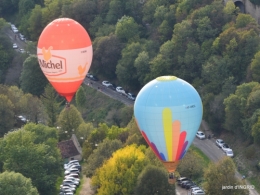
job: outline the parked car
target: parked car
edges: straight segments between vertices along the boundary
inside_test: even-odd
[[[199,190],[192,192],[192,195],[205,195],[205,192],[202,190]]]
[[[78,178],[74,178],[76,177],[68,176],[70,177],[65,177],[64,181],[65,180],[69,180],[76,181],[79,183],[80,183],[80,179]]]
[[[190,180],[184,180],[186,181],[182,181],[180,185],[182,188],[185,188],[186,184],[193,182]]]
[[[94,81],[98,81],[99,79],[95,76],[94,75],[90,75],[89,78]]]
[[[67,175],[65,175],[65,178],[71,177],[75,178],[79,178],[79,173],[71,173]]]
[[[77,168],[71,168],[73,169],[68,169],[63,173],[66,175],[70,175],[68,174],[75,173],[80,174],[79,170]]]
[[[109,83],[111,82],[106,81],[102,81],[102,85],[106,86],[107,87],[108,87],[113,84]]]
[[[233,157],[234,157],[233,150],[231,149],[227,149],[225,152],[226,156]]]
[[[201,131],[199,131],[196,133],[196,137],[200,139],[205,139],[206,138],[205,134]]]
[[[184,188],[189,189],[192,187],[198,186],[195,184],[197,183],[190,181],[192,182],[185,183]]]
[[[199,190],[201,190],[201,188],[197,186],[195,187],[190,188],[191,192]]]
[[[77,160],[70,160],[69,162],[64,164],[64,169],[68,169],[66,168],[72,164],[78,163],[79,165],[79,161]],[[58,128],[58,127],[57,126],[57,128]]]
[[[20,115],[16,117],[19,118],[17,119],[25,123],[29,121],[26,119],[27,118],[21,115]]]
[[[66,166],[65,170],[69,169],[74,166],[81,165],[77,162],[73,163],[72,163]]]
[[[227,145],[226,143],[222,145],[221,148],[225,153],[226,150],[230,150],[230,146],[229,148],[228,143]]]
[[[137,96],[131,93],[127,93],[127,98],[129,98],[131,100],[135,101],[136,97]]]
[[[20,40],[24,41],[25,39],[24,34],[23,36],[20,32],[19,35]]]
[[[14,43],[13,46],[14,49],[17,49],[18,47],[16,43]]]
[[[182,181],[190,180],[186,177],[181,177],[177,179],[177,184],[180,185]]]
[[[20,49],[18,50],[22,53],[25,53],[25,50],[24,49]]]
[[[116,90],[116,85],[112,83],[111,84],[111,85],[107,87],[113,90]]]
[[[75,188],[77,187],[75,183],[71,180],[69,180],[65,179],[65,181],[64,179],[61,186],[69,186]]]
[[[66,192],[67,191],[70,192],[68,191],[75,192],[76,188],[72,187],[68,185],[61,185],[60,190],[61,191],[65,192],[64,191]]]
[[[79,170],[80,172],[81,170],[81,165],[79,164],[72,164],[69,169],[74,169],[75,168]]]
[[[122,87],[118,86],[117,88],[116,86],[116,91],[120,93],[125,95],[127,93],[125,91]]]
[[[79,185],[79,181],[73,180],[74,179],[65,178],[67,179],[63,180],[63,184],[68,184],[78,186]]]
[[[224,143],[225,145],[225,142],[221,139],[217,139],[216,142],[216,144],[220,149]]]

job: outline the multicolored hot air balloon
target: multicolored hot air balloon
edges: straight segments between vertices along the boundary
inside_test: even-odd
[[[39,64],[43,72],[49,81],[55,89],[60,95],[65,97],[68,102],[70,102],[75,94],[77,90],[83,81],[90,67],[92,60],[93,53],[91,40],[87,32],[79,23],[74,20],[67,18],[60,18],[53,21],[46,26],[42,32],[39,38],[37,49],[37,53]]]
[[[158,158],[162,161],[169,173],[174,173],[179,162],[184,156],[191,144],[201,123],[203,110],[201,98],[196,90],[190,84],[183,80],[174,76],[161,76],[151,81],[143,87],[137,96],[134,106],[134,114],[136,122],[144,138]]]

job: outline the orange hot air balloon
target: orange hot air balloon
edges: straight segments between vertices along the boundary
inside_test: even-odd
[[[70,102],[75,94],[77,90],[83,81],[90,67],[92,60],[93,53],[91,40],[87,32],[79,23],[72,19],[66,18],[60,18],[56,19],[47,25],[42,32],[39,38],[37,49],[37,54],[40,67],[43,72],[49,81],[55,89],[60,95],[65,97],[68,102]]]

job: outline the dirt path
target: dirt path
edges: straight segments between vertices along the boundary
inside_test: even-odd
[[[82,183],[83,181],[83,186],[79,194],[80,195],[94,195],[94,192],[92,191],[90,183],[91,179],[90,178],[86,178],[84,175],[83,179]]]

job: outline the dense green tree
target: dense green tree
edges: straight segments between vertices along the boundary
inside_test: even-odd
[[[120,17],[121,18],[124,14],[125,10],[124,3],[126,2],[119,0],[111,0],[109,4],[109,10],[107,14],[105,19],[107,23],[112,24],[116,24],[116,23]]]
[[[85,140],[89,138],[91,132],[94,128],[92,123],[84,123],[84,122],[80,124],[76,130],[75,134],[78,139],[78,141],[80,142],[81,146]]]
[[[13,128],[15,121],[14,110],[14,106],[12,102],[10,101],[6,95],[0,94],[0,135],[1,137],[6,133]]]
[[[87,101],[85,92],[83,87],[81,85],[80,88],[77,90],[75,100],[76,98],[76,103],[79,110],[83,110],[85,108],[86,102]]]
[[[48,126],[53,127],[54,127],[57,121],[57,117],[59,113],[61,102],[58,101],[58,95],[54,88],[49,84],[48,83],[44,89],[44,93],[41,96],[41,100],[43,104],[45,109],[48,116]]]
[[[42,20],[42,10],[40,5],[35,5],[34,9],[32,9],[29,19],[29,23],[28,32],[30,36],[28,37],[32,40],[38,40],[38,38],[40,35],[44,26],[43,27]]]
[[[46,114],[42,103],[39,98],[30,94],[26,94],[22,96],[21,101],[20,99],[21,112],[28,120],[32,122],[37,123],[41,121],[41,122],[45,123],[46,119]]]
[[[28,124],[22,129],[12,132],[8,133],[0,142],[1,146],[1,150],[3,150],[0,155],[0,159],[4,164],[4,170],[18,172],[28,178],[31,178],[33,184],[38,190],[40,194],[54,194],[56,189],[55,190],[55,185],[57,178],[61,173],[61,157],[60,152],[57,147],[57,134],[51,132],[56,132],[56,130],[42,125]]]
[[[254,58],[253,58],[251,63],[250,66],[252,72],[252,76],[254,81],[260,82],[260,75],[259,77],[260,73],[260,51],[258,51],[254,56]]]
[[[71,106],[67,108],[67,107],[62,110],[58,117],[58,121],[57,122],[59,127],[60,139],[65,140],[63,139],[67,139],[70,137],[83,121],[83,119],[80,113],[74,105],[69,105]]]
[[[168,183],[168,174],[165,169],[150,165],[147,165],[142,171],[138,177],[137,182],[137,184],[135,188],[135,194],[138,195],[148,194],[152,194],[169,195],[169,194],[174,195],[176,194],[175,189],[175,185],[172,185]]]
[[[74,1],[71,8],[72,10],[72,17],[84,27],[86,28],[84,29],[89,29],[90,25],[90,24],[94,19],[97,13],[96,5],[95,1],[83,0],[77,0],[79,1]]]
[[[194,150],[190,149],[189,149],[187,153],[185,154],[184,158],[183,158],[178,166],[177,171],[181,174],[179,175],[184,175],[190,177],[188,178],[194,179],[202,177],[203,173],[203,167],[204,169],[203,161],[202,157],[197,154]]]
[[[0,174],[0,186],[1,194],[4,195],[11,195],[9,194],[16,195],[39,195],[38,191],[37,190],[32,184],[31,179],[24,177],[22,174],[13,172],[7,172],[7,171]]]
[[[32,93],[30,94],[35,95],[39,96],[43,93],[45,85],[46,86],[48,82],[48,81],[44,74],[43,73],[38,63],[38,61],[37,57],[33,55],[33,56],[28,57],[24,62],[23,64],[23,68],[20,79],[21,81],[21,89],[26,93]]]
[[[122,85],[128,88],[130,88],[137,89],[139,86],[138,77],[137,79],[136,73],[136,69],[133,64],[138,55],[142,50],[142,45],[138,42],[133,42],[129,44],[122,50],[122,57],[118,62],[116,69],[116,71],[117,77],[121,84]]]
[[[122,147],[122,143],[118,140],[117,139],[113,140],[106,139],[102,142],[98,145],[98,146],[88,158],[87,160],[86,171],[86,175],[87,177],[91,177],[94,175],[97,168],[101,167],[102,164],[111,157],[112,157],[112,153]]]
[[[147,69],[148,70],[150,65],[149,64],[149,56],[148,52],[144,51],[143,51],[139,53],[137,58],[136,58],[134,62],[134,66],[136,69],[136,71],[138,79],[139,82],[142,86],[146,84],[145,79],[147,73]]]
[[[135,41],[139,39],[139,28],[138,24],[134,21],[134,18],[127,16],[124,15],[121,19],[119,19],[116,25],[115,33],[118,38],[124,42],[131,42]]]
[[[94,55],[93,53],[94,58],[92,64],[93,68],[91,69],[98,74],[108,79],[113,80],[116,76],[115,71],[116,73],[116,67],[117,63],[121,56],[121,51],[122,47],[120,42],[118,38],[115,35],[111,34],[111,35],[95,39],[94,44]]]
[[[114,154],[113,152],[113,157],[106,161],[101,168],[97,169],[95,174],[92,178],[92,185],[97,188],[97,195],[118,194],[126,195],[134,193],[134,188],[136,184],[138,176],[145,166],[146,166],[147,162],[142,148],[135,145],[131,145],[118,150]]]
[[[257,122],[253,125],[252,130],[252,136],[254,140],[255,143],[259,145],[260,145],[260,118],[259,116]]]
[[[235,187],[232,189],[227,189],[219,190],[222,189],[223,184],[226,186],[233,186],[242,185],[242,184],[241,180],[238,180],[235,175],[235,165],[231,158],[227,157],[225,157],[216,164],[211,164],[206,170],[204,176],[205,181],[203,185],[204,188],[208,195],[244,195],[248,194],[248,190],[246,189],[238,189],[240,190],[235,189]]]
[[[238,28],[243,28],[250,24],[251,23],[254,25],[256,25],[256,22],[254,18],[248,14],[244,14],[240,13],[240,15],[239,13],[236,19],[236,22],[235,27]]]
[[[19,15],[22,16],[28,12],[29,12],[34,8],[35,4],[34,0],[20,0],[19,3]]]

